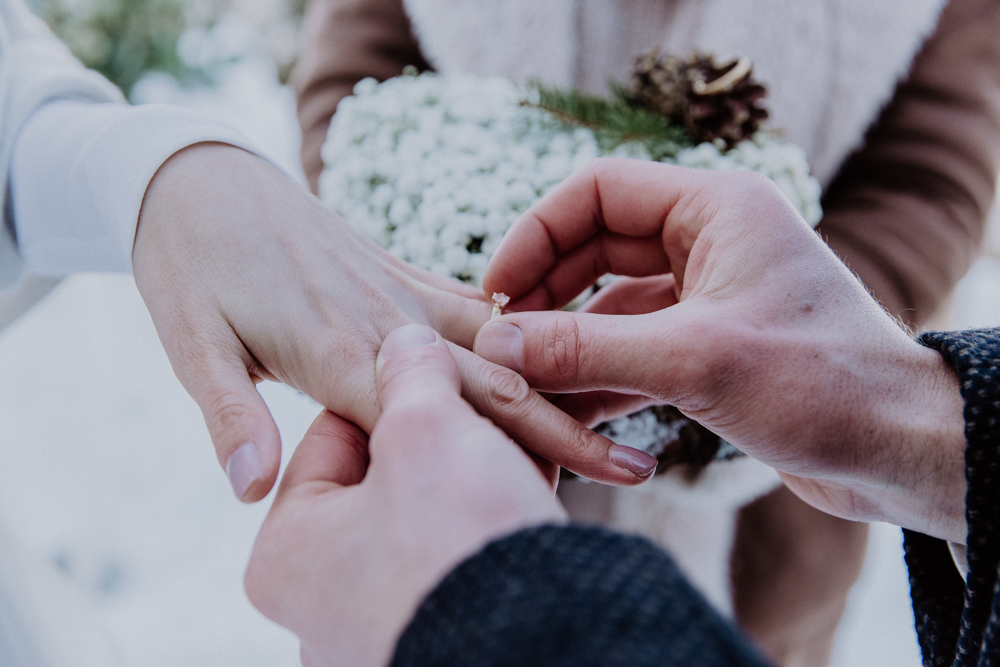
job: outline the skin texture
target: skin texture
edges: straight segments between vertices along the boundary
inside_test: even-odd
[[[637,394],[656,402],[673,404],[750,455],[776,468],[794,494],[824,512],[857,521],[882,520],[961,543],[965,538],[962,403],[956,379],[938,355],[911,340],[765,179],[749,173],[700,173],[671,166],[621,160],[600,160],[573,176],[514,223],[484,277],[484,288],[513,296],[512,310],[533,311],[558,308],[605,272],[641,277],[672,273],[676,303],[652,313],[625,316],[558,312],[518,312],[485,324],[474,349],[484,357],[518,370],[533,387],[545,392],[578,393],[571,414],[605,418],[634,409]],[[628,281],[609,287],[603,299],[633,298],[637,284]]]
[[[375,358],[387,333],[411,322],[429,325],[452,343],[467,400],[525,446],[552,463],[543,464],[552,477],[558,464],[609,484],[639,484],[645,478],[613,463],[613,442],[594,434],[530,390],[518,374],[488,363],[468,351],[479,327],[488,319],[492,306],[478,290],[419,270],[397,260],[357,234],[313,197],[263,160],[241,150],[219,144],[198,144],[178,152],[161,167],[147,188],[133,253],[134,278],[177,376],[203,412],[220,461],[242,501],[255,501],[265,496],[278,476],[280,441],[277,429],[254,384],[262,379],[277,379],[306,393],[335,413],[370,433],[380,412],[375,386]]]
[[[245,579],[248,597],[266,615],[301,637],[303,665],[364,667],[387,664],[396,640],[422,600],[447,572],[492,540],[533,524],[565,522],[566,518],[550,484],[520,447],[461,398],[460,372],[447,344],[428,327],[410,324],[388,335],[378,359],[378,397],[384,411],[368,443],[364,431],[326,411],[317,418],[294,454],[254,548]]]

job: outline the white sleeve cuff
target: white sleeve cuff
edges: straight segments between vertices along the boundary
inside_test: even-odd
[[[187,146],[203,142],[222,142],[259,154],[250,141],[236,129],[183,108],[166,105],[131,106],[62,100],[48,103],[35,112],[25,124],[14,146],[10,175],[10,194],[18,247],[27,274],[55,277],[78,271],[131,271],[131,257],[138,217],[146,188],[160,166],[173,154]]]
[[[956,567],[964,579],[968,579],[969,567],[967,557],[967,549],[966,545],[961,544],[954,542],[948,541],[948,547]]]

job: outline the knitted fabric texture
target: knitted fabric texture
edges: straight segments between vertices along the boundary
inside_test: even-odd
[[[904,530],[904,543],[911,584],[911,594],[924,665],[930,667],[983,667],[1000,664],[1000,618],[997,591],[1000,558],[1000,423],[1000,328],[952,333],[928,332],[917,338],[920,343],[938,351],[957,372],[965,405],[964,412],[967,447],[965,457],[968,487],[966,505],[969,574],[964,586],[943,541]]]
[[[396,667],[471,666],[482,667],[519,666],[575,667],[604,666],[764,667],[767,663],[730,623],[722,619],[688,583],[667,554],[644,539],[619,535],[598,528],[550,526],[526,530],[492,543],[457,567],[426,599],[399,640],[392,665]]]

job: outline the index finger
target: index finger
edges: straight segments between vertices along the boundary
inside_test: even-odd
[[[572,176],[524,213],[510,229],[488,266],[483,282],[485,293],[504,292],[516,300],[521,299],[520,309],[558,306],[566,303],[605,272],[636,276],[654,275],[678,270],[674,265],[679,260],[683,269],[684,258],[705,219],[702,206],[685,210],[679,235],[674,233],[670,243],[665,242],[665,224],[672,211],[697,196],[713,178],[710,173],[645,161],[607,158],[596,160]],[[677,246],[682,252],[676,255],[668,251]]]
[[[292,456],[275,497],[275,504],[279,503],[283,497],[294,489],[310,484],[316,493],[360,483],[364,478],[369,461],[367,435],[355,425],[324,409],[312,423]]]

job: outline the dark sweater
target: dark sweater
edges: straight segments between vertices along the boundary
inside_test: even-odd
[[[1000,561],[1000,328],[954,333],[929,332],[918,339],[921,343],[939,351],[958,374],[965,404],[967,497],[966,505],[969,576],[966,584],[955,569],[946,542],[904,530],[906,558],[910,572],[911,594],[924,665],[938,667],[968,667],[1000,664],[1000,647],[997,586]]]
[[[721,618],[688,583],[668,554],[644,539],[620,535],[597,528],[550,526],[526,530],[493,543],[458,567],[427,598],[398,642],[393,667],[473,666],[478,667],[588,667],[633,667],[681,665],[688,667],[764,667],[767,663],[731,623]]]
[[[557,666],[759,667],[767,664],[745,636],[715,612],[689,584],[666,553],[643,539],[619,535],[599,529],[569,526],[530,529],[494,542],[459,566],[426,599],[399,640],[392,665],[400,667],[466,666]],[[926,667],[985,667],[1000,665],[1000,596],[997,589],[1000,560],[1000,366],[1000,329],[949,334],[927,333],[919,341],[941,352],[958,373],[966,404],[968,556],[970,572],[966,587],[943,541],[904,530],[916,625]]]

